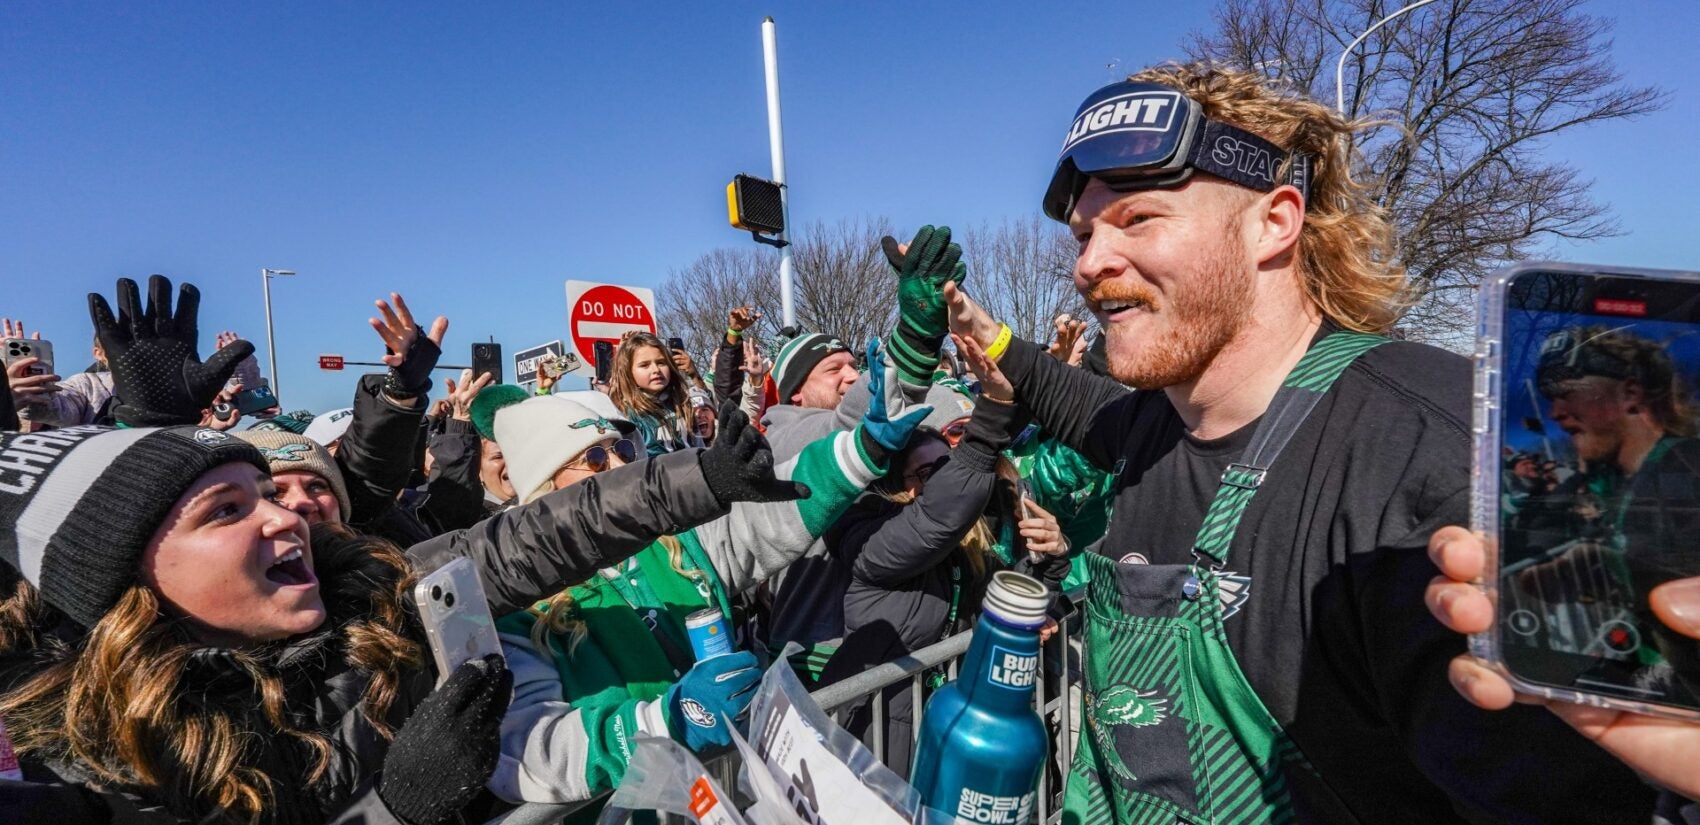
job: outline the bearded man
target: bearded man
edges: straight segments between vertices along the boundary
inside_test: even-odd
[[[1447,663],[1465,644],[1428,614],[1422,591],[1434,572],[1424,548],[1436,528],[1466,520],[1470,495],[1470,368],[1465,358],[1386,336],[1407,300],[1386,218],[1354,174],[1353,126],[1321,104],[1275,89],[1260,76],[1204,66],[1163,66],[1088,96],[1070,128],[1043,208],[1080,242],[1074,283],[1105,330],[1109,372],[1121,385],[1047,358],[1043,346],[1018,340],[953,285],[944,285],[953,331],[984,381],[1001,371],[1046,430],[1117,478],[1113,521],[1089,565],[1083,727],[1065,798],[1064,822],[1282,822],[1387,823],[1648,821],[1653,795],[1627,771],[1538,709],[1483,715],[1447,684]]]

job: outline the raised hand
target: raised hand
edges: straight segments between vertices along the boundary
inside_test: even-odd
[[[950,332],[960,336],[971,337],[983,348],[991,346],[1000,334],[1001,324],[974,301],[960,285],[953,283],[946,283],[942,290],[946,303]]]
[[[732,309],[728,316],[728,327],[729,339],[741,336],[755,325],[762,318],[761,313],[746,305]]]
[[[739,501],[758,502],[779,502],[808,498],[811,492],[805,484],[776,478],[771,447],[761,433],[733,400],[722,404],[718,412],[718,431],[713,445],[699,453],[699,462],[708,486],[723,507]]]
[[[381,299],[374,302],[383,319],[369,318],[369,323],[383,341],[389,352],[381,360],[391,368],[384,389],[386,395],[399,400],[413,399],[430,391],[432,384],[430,376],[441,354],[440,346],[449,324],[447,317],[437,316],[428,334],[417,323],[401,294],[392,292],[390,298],[394,305]]]
[[[970,371],[980,383],[982,396],[990,400],[1002,403],[1013,403],[1016,397],[1013,385],[1001,371],[996,362],[987,355],[984,348],[974,338],[953,333],[951,338],[966,362]]]
[[[0,338],[15,338],[20,339],[29,338],[33,340],[41,340],[42,335],[39,331],[26,336],[24,324],[21,320],[15,321],[9,318],[0,319]]]
[[[739,369],[746,374],[747,380],[753,383],[758,383],[771,371],[772,363],[757,340],[746,338],[742,343],[744,358]]]
[[[1073,366],[1079,366],[1083,361],[1087,345],[1085,334],[1087,327],[1087,322],[1073,319],[1067,312],[1057,316],[1053,323],[1055,336],[1047,351],[1053,358]]]
[[[203,363],[198,352],[198,321],[199,291],[192,283],[181,284],[175,314],[172,309],[170,280],[155,274],[149,278],[149,298],[144,308],[136,282],[127,278],[117,281],[119,311],[116,319],[103,295],[89,293],[90,315],[113,376],[118,403],[114,409],[115,420],[127,426],[162,426],[197,423],[243,359],[253,354],[253,345],[240,339],[223,348]]]
[[[471,406],[478,393],[493,382],[493,376],[489,373],[483,373],[474,381],[471,369],[463,369],[458,384],[454,378],[445,379],[453,417],[458,420],[471,421]]]
[[[943,338],[947,330],[947,315],[943,289],[946,284],[958,284],[966,277],[966,265],[961,262],[962,248],[950,240],[951,234],[949,227],[935,227],[922,226],[909,244],[900,246],[892,236],[882,238],[882,249],[898,281],[897,292],[899,314],[897,326],[887,341],[893,363],[897,366],[900,378],[911,384],[923,386],[928,384],[938,363]]]
[[[858,428],[861,435],[863,448],[878,465],[885,466],[890,456],[902,450],[921,423],[933,409],[929,404],[908,404],[898,382],[898,372],[895,365],[886,363],[884,352],[877,339],[869,340],[866,352],[870,398],[868,407]]]

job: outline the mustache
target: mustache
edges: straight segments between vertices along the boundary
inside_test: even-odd
[[[1159,308],[1156,295],[1153,290],[1138,284],[1122,283],[1109,281],[1096,284],[1083,296],[1092,310],[1096,311],[1104,303],[1113,301],[1127,303],[1134,306],[1155,311]]]

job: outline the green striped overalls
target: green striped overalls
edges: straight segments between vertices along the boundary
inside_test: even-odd
[[[1357,356],[1388,339],[1336,331],[1311,347],[1284,382],[1261,419],[1242,458],[1227,468],[1194,542],[1194,564],[1119,563],[1113,556],[1087,552],[1079,558],[1091,571],[1085,618],[1085,703],[1082,726],[1064,798],[1064,825],[1227,825],[1294,822],[1291,782],[1321,787],[1312,770],[1251,687],[1230,650],[1224,627],[1235,585],[1222,574],[1240,519],[1274,460],[1324,394]]]

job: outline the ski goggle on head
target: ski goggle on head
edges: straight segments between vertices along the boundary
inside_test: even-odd
[[[1262,137],[1204,116],[1201,105],[1181,92],[1161,84],[1126,81],[1102,87],[1080,105],[1063,145],[1055,171],[1042,203],[1046,216],[1065,223],[1090,179],[1098,179],[1117,192],[1174,187],[1185,183],[1196,169],[1260,192],[1267,192],[1287,183],[1296,186],[1308,202],[1312,163],[1310,155],[1289,153]]]

